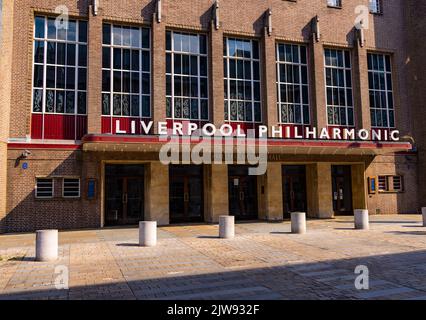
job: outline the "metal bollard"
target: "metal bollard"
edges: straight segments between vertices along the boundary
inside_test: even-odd
[[[293,212],[291,215],[291,229],[292,233],[297,234],[305,234],[306,232],[306,213],[302,212]]]
[[[156,246],[157,242],[157,222],[155,221],[143,221],[139,223],[139,246],[149,247],[153,247]]]
[[[223,239],[233,239],[235,236],[235,217],[233,216],[220,216],[219,219],[219,237]]]
[[[355,229],[362,230],[369,230],[369,211],[364,209],[357,209],[353,211],[355,212],[354,213]]]
[[[58,259],[58,230],[40,230],[36,232],[36,261],[43,262],[53,261]]]

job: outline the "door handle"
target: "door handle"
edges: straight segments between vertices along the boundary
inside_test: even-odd
[[[189,193],[185,193],[184,196],[184,200],[185,202],[189,202]]]
[[[244,192],[240,192],[240,201],[244,201],[245,197],[245,196]]]
[[[123,204],[127,204],[128,202],[128,195],[127,194],[123,194],[123,197],[122,201],[123,199]]]

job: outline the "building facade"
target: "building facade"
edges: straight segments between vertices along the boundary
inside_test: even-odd
[[[293,211],[306,211],[311,218],[329,218],[341,214],[351,214],[356,208],[368,208],[372,214],[398,214],[418,212],[426,197],[418,181],[426,172],[423,147],[426,142],[422,120],[425,114],[420,108],[424,82],[423,47],[418,46],[413,30],[426,27],[415,18],[424,7],[416,1],[328,0],[214,0],[68,1],[3,0],[1,28],[0,137],[0,219],[2,232],[22,232],[45,228],[74,229],[134,224],[141,220],[157,220],[160,225],[195,222],[217,222],[220,215],[235,215],[237,219],[283,220]],[[183,164],[164,165],[159,158],[159,151],[166,143],[160,136],[159,122],[170,129],[191,124],[221,126],[225,124],[245,131],[265,126],[286,133],[278,139],[270,129],[267,139],[267,172],[258,176],[249,174],[249,166],[241,163]],[[344,130],[370,134],[367,138],[338,136]],[[314,129],[326,131],[328,137],[309,135]],[[388,137],[397,130],[401,139],[395,142]]]

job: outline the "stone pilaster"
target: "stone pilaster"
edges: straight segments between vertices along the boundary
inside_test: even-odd
[[[217,223],[219,220],[219,216],[224,215],[229,215],[229,206],[228,183],[228,166],[225,164],[211,164],[211,177],[210,200],[211,205],[210,208],[210,213],[206,220],[208,222]]]
[[[308,206],[308,217],[327,219],[325,218],[332,218],[334,215],[332,197],[332,188],[331,163],[316,163],[314,164],[307,165],[307,184]]]
[[[145,197],[146,201],[145,212],[145,221],[157,221],[159,226],[170,224],[169,190],[169,167],[159,162],[152,162],[146,166],[147,170],[146,175],[146,188]]]
[[[367,193],[365,179],[365,164],[355,164],[351,166],[352,183],[352,187],[353,209],[367,209]]]
[[[278,163],[269,162],[266,177],[266,219],[270,221],[276,221],[283,220],[283,194],[282,171],[282,164],[277,162]]]

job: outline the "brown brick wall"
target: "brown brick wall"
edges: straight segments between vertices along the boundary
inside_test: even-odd
[[[354,93],[358,127],[370,126],[368,100],[365,95],[368,82],[365,58],[367,51],[387,52],[393,55],[396,114],[396,124],[402,135],[408,134],[415,135],[420,154],[419,177],[426,178],[426,146],[423,103],[425,67],[422,63],[425,50],[424,44],[418,46],[414,36],[410,36],[409,27],[414,31],[419,27],[426,28],[425,23],[419,25],[416,12],[426,13],[425,4],[411,4],[419,1],[391,0],[385,1],[384,15],[369,15],[369,29],[365,32],[366,48],[357,48],[355,41],[354,23],[356,18],[355,7],[360,4],[367,5],[369,0],[344,0],[342,9],[327,8],[325,0],[300,0],[296,1],[270,0],[220,0],[220,29],[216,31],[210,24],[213,0],[163,0],[163,16],[160,24],[152,20],[156,1],[144,0],[114,1],[110,0],[100,0],[99,16],[94,17],[89,13],[88,0],[77,1],[65,0],[60,2],[70,8],[70,14],[89,20],[89,56],[88,95],[89,133],[100,133],[101,27],[103,20],[121,23],[152,25],[153,52],[152,93],[154,111],[153,118],[157,121],[165,118],[165,28],[173,28],[206,32],[210,40],[210,102],[212,121],[220,125],[223,121],[223,71],[222,58],[223,36],[229,35],[255,37],[260,40],[262,56],[267,58],[262,61],[264,121],[271,125],[276,123],[275,61],[274,56],[275,42],[280,41],[293,41],[305,43],[309,45],[311,109],[313,123],[323,127],[326,123],[323,59],[323,48],[330,46],[351,49],[353,61]],[[64,202],[57,200],[43,203],[32,198],[35,175],[50,175],[57,172],[68,172],[85,177],[99,175],[99,159],[84,160],[75,153],[52,151],[37,151],[31,159],[30,168],[25,174],[18,168],[14,168],[15,151],[10,151],[8,163],[9,225],[22,230],[31,225],[50,226],[57,222],[58,227],[63,228],[99,226],[101,205],[83,201]],[[8,34],[14,37],[12,69],[12,101],[0,104],[14,110],[11,114],[9,138],[26,138],[30,132],[32,60],[32,36],[34,12],[52,14],[58,1],[15,0],[14,30]],[[415,159],[408,166],[403,157],[378,157],[367,169],[367,175],[398,171],[406,175],[406,193],[397,195],[377,195],[368,199],[369,207],[391,213],[417,211],[417,184]],[[317,43],[312,39],[311,19],[317,14],[320,20],[321,41]],[[272,8],[272,36],[265,35],[264,15],[268,8]],[[60,214],[56,222],[47,222],[49,215]],[[419,200],[426,199],[425,191],[419,191]],[[413,126],[414,119],[418,119],[417,126]]]
[[[0,91],[0,113],[1,117],[0,124],[0,194],[2,195],[0,198],[0,232],[2,231],[3,225],[1,222],[6,214],[6,205],[7,199],[6,195],[7,179],[6,158],[7,160],[7,141],[9,134],[9,125],[10,121],[9,117],[10,113],[11,83],[12,44],[13,40],[12,26],[13,26],[13,0],[3,0],[0,5],[2,6],[0,22],[1,23],[0,44],[0,68],[1,72]]]
[[[415,117],[413,117],[413,131],[409,133],[414,137],[418,151],[419,161],[417,182],[418,180],[419,207],[426,207],[426,189],[423,182],[426,181],[426,113],[425,109],[426,93],[426,66],[425,62],[426,56],[426,44],[422,36],[426,30],[426,1],[419,1],[411,0],[407,1],[406,12],[406,22],[411,32],[408,41],[408,46],[410,54],[407,57],[407,83],[409,83],[407,90]]]
[[[404,191],[401,193],[378,193],[373,195],[369,195],[367,199],[368,208],[372,214],[378,213],[383,214],[392,214],[417,213],[418,209],[417,204],[419,199],[418,195],[417,180],[417,156],[412,154],[404,154],[402,155],[398,155],[378,156],[366,169],[366,177],[376,177],[380,175],[399,175],[403,176],[404,184]]]
[[[264,14],[268,8],[272,7],[273,27],[273,39],[281,40],[309,42],[311,37],[311,20],[315,15],[319,15],[322,38],[320,46],[354,47],[354,38],[355,6],[362,4],[367,5],[368,0],[345,0],[342,9],[327,8],[325,0],[300,0],[296,2],[279,0],[234,0],[220,2],[221,33],[228,34],[262,37],[264,33]],[[15,4],[14,32],[13,91],[22,93],[12,97],[12,104],[19,107],[12,113],[10,137],[23,138],[30,133],[32,54],[32,28],[34,12],[53,13],[57,2],[53,1],[17,0]],[[407,98],[405,82],[406,54],[404,47],[406,36],[403,12],[404,0],[391,0],[386,2],[383,15],[369,15],[370,27],[366,32],[366,49],[386,51],[393,54],[395,85],[398,89],[394,95],[398,107],[396,123],[404,134],[411,132],[411,115]],[[99,100],[100,72],[91,67],[99,68],[101,31],[99,23],[102,19],[124,23],[152,24],[152,17],[154,10],[154,1],[127,1],[123,3],[105,0],[100,2],[99,16],[88,19],[93,26],[89,38],[92,43],[89,53],[89,128],[94,132],[99,132]],[[209,31],[213,0],[181,0],[179,1],[163,1],[163,21],[161,26],[155,26],[154,31],[161,32],[160,28],[169,27]],[[159,72],[153,72],[153,102],[157,109],[165,107],[159,94],[164,91],[164,76]],[[67,1],[60,2],[69,8],[71,15],[77,15],[87,19],[88,1]],[[163,63],[165,54],[162,49],[165,39],[154,41],[153,60],[158,69]],[[323,96],[319,96],[316,105],[321,120],[324,116],[325,109]],[[264,99],[275,100],[275,94],[270,90],[263,90],[270,94]],[[314,65],[323,73],[322,59]],[[366,83],[367,75],[364,71],[362,82]],[[311,82],[318,80],[314,76]],[[393,32],[388,32],[390,25]],[[322,85],[318,89],[324,91]],[[355,95],[354,100],[360,99]],[[97,47],[93,48],[95,42]]]
[[[88,157],[84,159],[81,151],[53,151],[34,150],[30,158],[17,163],[16,160],[23,150],[9,150],[7,165],[8,171],[8,214],[5,221],[7,232],[18,232],[31,231],[42,228],[51,228],[64,229],[100,227],[100,218],[98,206],[98,200],[88,201],[85,194],[88,178],[99,179],[98,165]],[[85,177],[81,181],[81,199],[62,199],[62,181],[63,177]],[[37,177],[45,177],[54,178],[55,197],[50,200],[40,200],[35,198],[35,186]],[[23,161],[28,163],[28,169],[24,170],[22,166]]]

